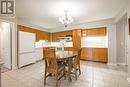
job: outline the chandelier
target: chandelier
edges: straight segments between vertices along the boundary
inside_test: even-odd
[[[64,10],[65,15],[59,18],[59,20],[63,25],[64,23],[65,28],[66,27],[69,25],[67,24],[71,24],[73,21],[72,17],[67,14],[68,12],[68,10]]]

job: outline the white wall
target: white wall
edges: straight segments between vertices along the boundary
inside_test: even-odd
[[[130,42],[130,35],[128,34],[129,30],[128,22],[128,18],[130,18],[130,0],[126,0],[128,1],[126,7],[120,12],[118,14],[115,18],[115,21],[118,22],[116,20],[120,20],[123,15],[126,14],[127,14],[127,21],[126,19],[127,23],[126,29],[127,33],[126,33],[127,47],[129,49],[126,50],[128,55],[127,56],[128,72],[128,81],[130,84],[130,44],[129,46]]]
[[[116,65],[116,27],[114,23],[113,25],[109,25],[107,26],[108,32],[108,63],[114,65],[112,64]]]
[[[129,19],[130,17],[130,0],[128,0],[127,10],[128,14]]]
[[[116,53],[117,51],[117,63],[120,64],[126,65],[127,63],[127,57],[126,53],[127,47],[126,49],[127,45],[126,43],[127,41],[127,32],[129,31],[126,30],[127,22],[127,14],[125,14],[116,24],[116,29],[117,35],[116,33],[117,37],[117,45],[116,43],[117,48]]]
[[[127,44],[128,46],[128,72],[129,78],[128,76],[129,80],[130,83],[130,35],[128,35],[128,40],[127,38],[128,42]],[[128,18],[130,18],[130,0],[129,1],[127,7]]]
[[[101,27],[106,27],[108,25],[113,24],[113,19],[112,18],[110,19],[99,20],[97,21],[89,22],[78,24],[74,24],[67,26],[69,27],[63,27],[65,26],[62,27],[58,27],[50,30],[50,32],[56,32],[68,30],[77,29],[84,29],[88,28]]]

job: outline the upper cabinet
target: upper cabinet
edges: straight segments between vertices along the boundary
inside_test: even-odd
[[[82,30],[82,36],[105,36],[107,34],[107,30],[106,27],[102,27],[98,28],[94,28]]]
[[[49,40],[50,38],[50,36],[48,32],[38,31],[37,30],[38,36],[38,40]]]
[[[73,31],[72,37],[73,41],[73,48],[77,48],[80,49],[81,47],[81,29],[76,29],[74,30]]]
[[[26,32],[35,33],[36,35],[36,41],[43,40],[50,40],[50,33],[42,31],[32,28],[31,28],[24,26],[21,25],[17,25],[17,29],[18,31],[22,31]]]

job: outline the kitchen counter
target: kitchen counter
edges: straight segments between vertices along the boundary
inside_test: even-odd
[[[44,46],[42,47],[34,47],[37,49],[41,49],[47,47],[56,47],[54,48],[63,47],[61,46]],[[62,46],[65,47],[73,47],[71,46]]]
[[[107,47],[103,46],[105,47],[101,46],[103,47],[99,46],[83,46],[80,48],[109,48]]]

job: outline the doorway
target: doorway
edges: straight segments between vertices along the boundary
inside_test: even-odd
[[[117,64],[123,65],[127,65],[127,27],[126,29],[127,23],[127,14],[126,14],[117,22],[116,26],[117,30],[115,31],[117,32],[116,35],[117,39],[116,37],[117,41],[117,45],[116,43],[117,47]]]
[[[6,22],[1,22],[0,20],[0,58],[2,59],[3,63],[4,63],[2,68],[2,72],[5,72],[12,69],[12,62],[11,47],[11,24]]]

